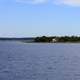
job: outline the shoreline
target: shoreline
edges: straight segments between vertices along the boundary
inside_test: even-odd
[[[29,42],[25,41],[13,40],[0,40],[2,42],[16,42],[29,43],[36,43],[40,44],[38,43],[48,44],[46,43],[51,44],[64,44],[62,43],[66,44],[69,43],[70,44],[75,43],[76,44],[80,43],[80,42]]]

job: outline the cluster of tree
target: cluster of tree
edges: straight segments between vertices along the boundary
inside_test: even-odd
[[[80,42],[80,37],[76,36],[57,36],[49,37],[43,36],[41,37],[37,37],[33,40],[36,42],[53,42],[53,41],[55,38],[56,42]]]
[[[52,37],[49,37],[44,36],[40,37],[37,37],[35,38],[35,42],[51,42],[52,41]]]
[[[64,37],[59,37],[58,40],[58,42],[80,42],[80,37],[76,36],[62,36]]]

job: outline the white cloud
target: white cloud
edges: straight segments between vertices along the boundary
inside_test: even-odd
[[[27,3],[34,4],[45,3],[49,0],[16,0],[16,2]]]
[[[80,6],[80,0],[16,0],[16,2],[26,3],[33,4],[37,4],[42,3],[40,4],[48,2],[53,2],[55,4],[59,4],[57,5],[61,4],[73,6]]]
[[[61,4],[73,6],[80,6],[80,0],[53,0],[53,2],[57,4]]]

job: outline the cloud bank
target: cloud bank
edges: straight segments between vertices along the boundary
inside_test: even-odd
[[[26,3],[33,4],[40,4],[45,3],[49,0],[16,0],[16,2]]]
[[[73,6],[80,6],[80,0],[55,0],[53,1],[57,4],[61,4]]]
[[[26,3],[35,4],[39,4],[51,2],[54,4],[56,4],[60,5],[61,4],[73,6],[80,6],[80,0],[16,0],[17,2]]]

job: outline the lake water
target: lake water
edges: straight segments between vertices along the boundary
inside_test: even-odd
[[[36,43],[28,43],[12,42],[1,42],[0,40],[0,80],[80,80],[80,44],[64,44],[58,43],[60,44],[39,43],[40,44]]]

